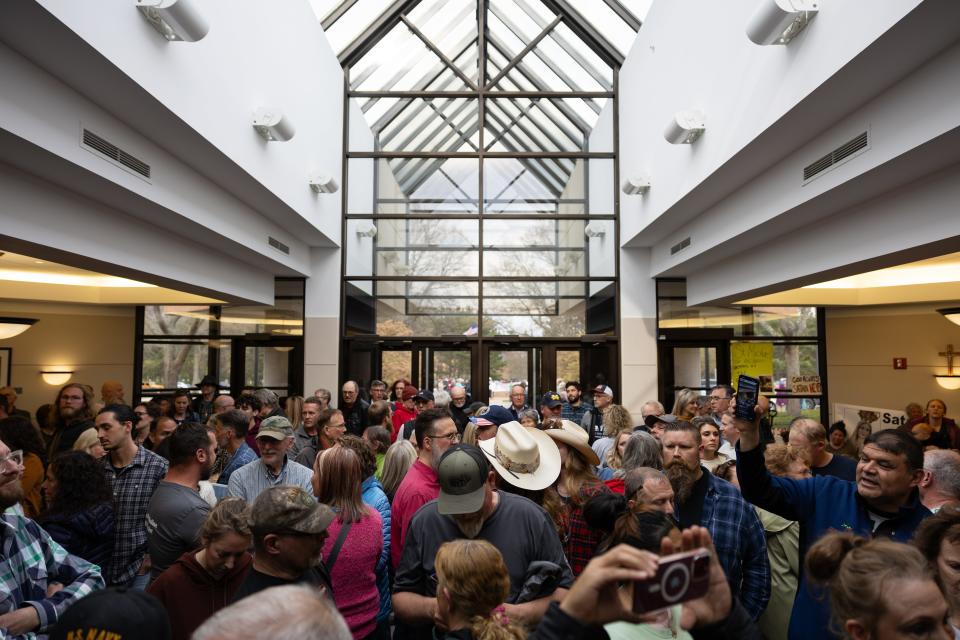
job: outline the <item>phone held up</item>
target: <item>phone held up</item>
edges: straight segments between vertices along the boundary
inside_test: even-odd
[[[709,584],[709,572],[710,554],[705,548],[699,548],[692,551],[674,554],[660,558],[657,574],[649,579],[635,582],[633,608],[635,613],[644,613],[666,608],[690,600],[702,597],[706,594]]]
[[[760,385],[759,379],[744,375],[740,375],[738,381],[736,392],[735,414],[736,418],[752,423],[755,419],[755,407],[758,402],[758,397]]]

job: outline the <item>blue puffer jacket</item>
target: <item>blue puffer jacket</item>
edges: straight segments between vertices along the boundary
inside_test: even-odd
[[[380,597],[380,608],[377,618],[378,623],[387,618],[392,611],[391,600],[391,582],[389,573],[390,563],[391,523],[391,506],[382,486],[375,476],[370,476],[362,483],[362,499],[364,503],[378,511],[381,516],[384,542],[382,551],[376,567],[377,584]]]
[[[51,537],[70,553],[99,566],[105,574],[112,551],[114,538],[115,517],[112,503],[101,503],[78,513],[66,514],[56,514],[43,519],[39,524],[49,533]]]

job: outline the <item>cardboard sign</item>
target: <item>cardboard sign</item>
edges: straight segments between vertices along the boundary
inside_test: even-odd
[[[822,389],[819,375],[803,375],[801,376],[791,376],[790,389],[793,394],[810,395],[822,395]]]

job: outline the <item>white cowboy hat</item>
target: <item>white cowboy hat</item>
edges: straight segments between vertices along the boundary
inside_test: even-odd
[[[542,431],[557,442],[561,442],[568,446],[577,450],[585,459],[587,463],[596,466],[600,463],[597,453],[590,447],[588,435],[584,429],[572,421],[565,419],[561,421],[563,428],[553,428]]]
[[[500,426],[495,437],[478,443],[492,465],[503,479],[512,485],[525,490],[542,490],[552,485],[558,479],[561,469],[560,452],[555,442],[543,431],[533,428],[524,427],[514,420]]]

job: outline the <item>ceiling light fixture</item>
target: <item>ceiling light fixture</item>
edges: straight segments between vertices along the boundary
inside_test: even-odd
[[[148,22],[168,41],[175,41],[196,42],[206,36],[209,30],[209,24],[203,16],[196,8],[191,0],[137,0],[137,7]]]
[[[624,181],[621,188],[623,193],[627,195],[644,195],[650,190],[650,179],[643,175],[629,178]]]
[[[702,111],[698,109],[690,109],[677,112],[671,119],[663,134],[665,139],[672,144],[691,144],[698,140],[705,130],[705,117]]]
[[[9,317],[0,317],[0,340],[12,338],[21,334],[35,324],[38,320],[34,319]]]
[[[315,174],[309,178],[309,185],[312,191],[319,194],[324,193],[335,193],[339,188],[337,181],[332,176],[324,174]]]
[[[281,141],[288,141],[294,137],[295,133],[295,128],[289,119],[284,117],[284,115],[280,109],[272,107],[262,107],[257,109],[254,113],[252,125],[259,134],[268,142]]]
[[[358,225],[356,231],[356,235],[359,237],[374,238],[377,234],[377,228],[373,223],[369,223],[366,225]]]
[[[809,0],[762,0],[748,22],[746,29],[746,35],[753,42],[759,45],[786,45],[805,28],[810,20],[818,14],[818,2]]]
[[[64,384],[69,381],[75,371],[63,369],[56,369],[54,370],[42,370],[40,371],[43,381],[52,386],[59,386]]]
[[[937,311],[947,319],[955,324],[960,325],[960,307],[951,308],[939,309]]]

